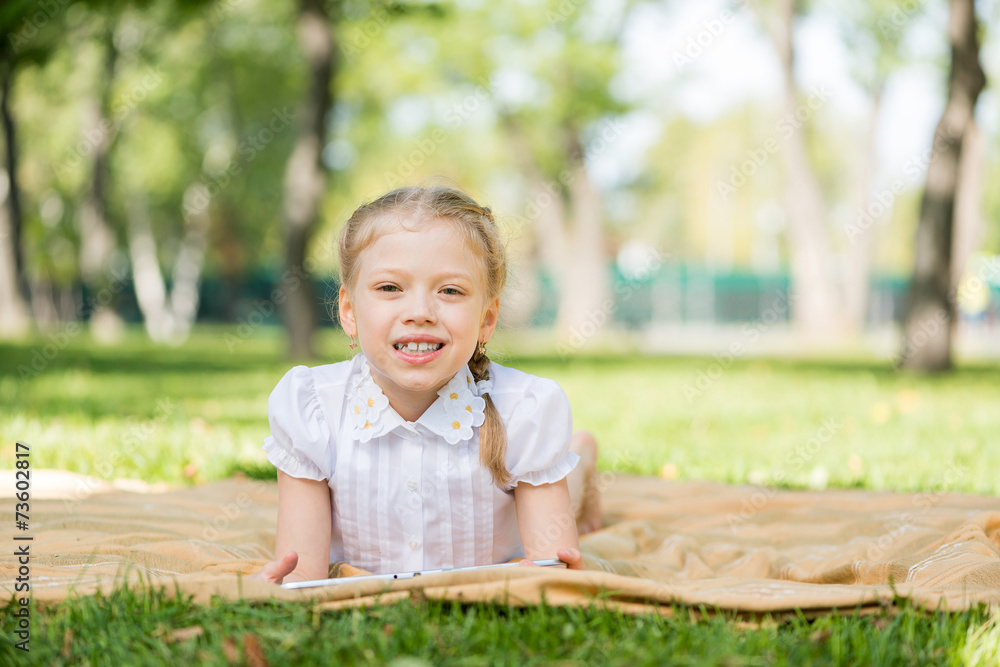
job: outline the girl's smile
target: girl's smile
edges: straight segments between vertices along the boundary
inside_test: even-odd
[[[389,399],[391,405],[405,420],[414,421],[438,398],[436,394],[470,359],[479,341],[489,339],[495,326],[499,308],[499,299],[487,299],[483,270],[462,232],[446,220],[423,221],[415,226],[405,219],[372,242],[361,254],[357,282],[352,293],[342,286],[340,297],[341,319],[348,334],[357,335],[372,372],[372,377]]]
[[[445,343],[432,336],[422,335],[410,335],[404,337],[393,345],[398,357],[408,363],[419,364],[428,363],[439,356],[444,347]]]

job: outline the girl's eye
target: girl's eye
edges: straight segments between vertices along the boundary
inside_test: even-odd
[[[445,294],[452,295],[460,295],[462,294],[461,290],[460,290],[456,288],[445,288],[442,290]]]
[[[377,291],[392,292],[398,291],[398,287],[394,285],[382,285],[376,288]]]

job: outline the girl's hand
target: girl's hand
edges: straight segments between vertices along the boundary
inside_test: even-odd
[[[586,569],[583,560],[582,554],[579,549],[571,548],[557,550],[557,555],[563,562],[567,563],[567,569],[582,570]],[[519,562],[520,565],[538,567],[533,561],[526,558]]]
[[[561,549],[557,551],[557,556],[567,564],[568,569],[581,570],[585,570],[586,568],[583,561],[583,557],[581,551],[575,548],[568,548],[566,549]]]
[[[293,551],[288,551],[281,559],[270,562],[262,568],[262,570],[250,577],[252,578],[270,583],[281,584],[284,578],[294,570],[298,562],[298,554]]]

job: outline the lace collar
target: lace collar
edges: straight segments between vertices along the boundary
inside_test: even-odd
[[[439,397],[415,423],[421,424],[450,444],[456,444],[470,440],[474,433],[473,429],[482,425],[485,420],[485,400],[480,396],[492,390],[492,382],[488,380],[476,382],[468,366],[463,366],[450,381],[437,392]],[[390,406],[387,398],[372,377],[370,367],[364,354],[358,353],[360,367],[353,377],[351,393],[348,399],[348,411],[354,423],[353,437],[363,443],[369,441],[407,423]]]

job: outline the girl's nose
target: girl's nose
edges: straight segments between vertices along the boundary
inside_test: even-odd
[[[430,295],[424,293],[418,290],[414,290],[409,293],[404,310],[404,321],[418,323],[432,323],[436,322],[436,314],[434,308],[433,300]]]

